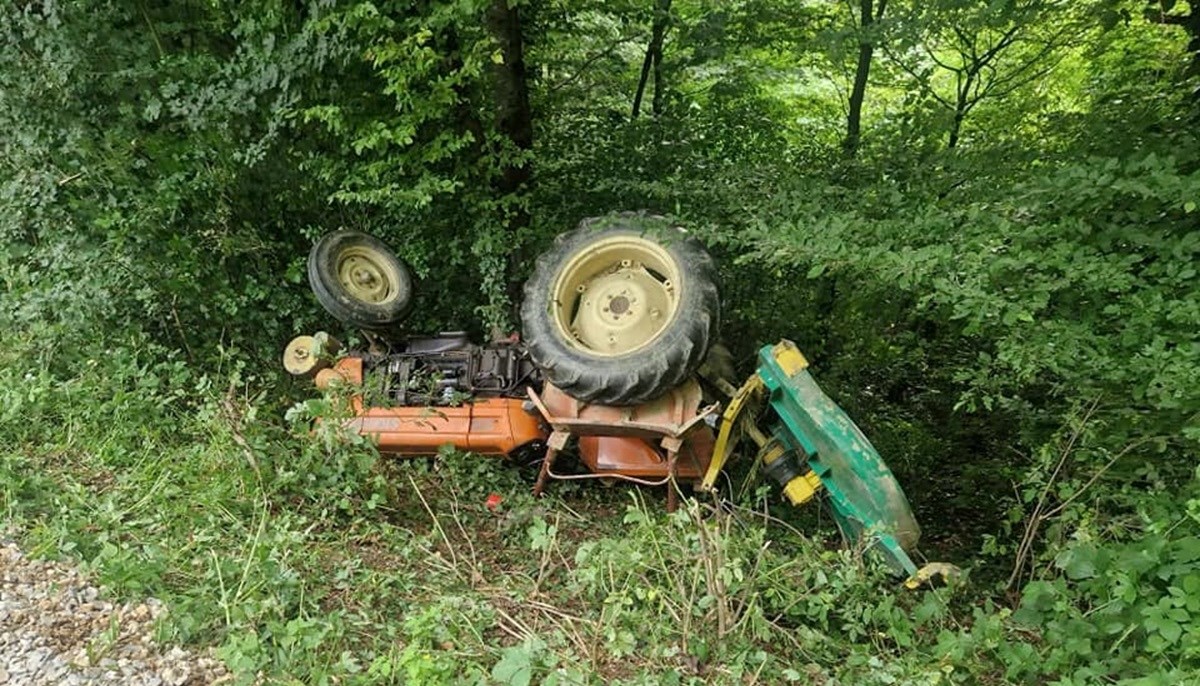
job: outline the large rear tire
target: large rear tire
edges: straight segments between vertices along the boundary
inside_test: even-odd
[[[413,301],[413,278],[410,268],[381,241],[373,236],[358,231],[340,230],[322,237],[310,251],[307,264],[307,274],[310,285],[320,304],[333,316],[348,325],[369,330],[385,329],[402,321],[409,312]]]
[[[523,337],[533,359],[548,381],[579,400],[610,405],[635,405],[651,400],[684,382],[704,360],[719,328],[719,298],[714,262],[699,243],[661,217],[636,214],[620,215],[584,220],[577,230],[558,236],[553,248],[539,258],[534,272],[525,285],[521,315]]]

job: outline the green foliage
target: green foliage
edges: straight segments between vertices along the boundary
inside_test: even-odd
[[[1159,674],[1166,656],[1181,677],[1187,664],[1196,665],[1200,643],[1200,623],[1195,590],[1200,582],[1200,540],[1193,535],[1151,534],[1135,543],[1102,547],[1093,542],[1080,542],[1065,549],[1055,558],[1063,576],[1049,581],[1034,581],[1024,588],[1020,609],[1012,616],[1016,622],[1040,633],[1045,643],[1034,663],[1011,664],[1008,672],[1015,677],[1023,668],[1033,674],[1070,674],[1070,683],[1085,683],[1099,679]]]
[[[1178,7],[1131,0],[890,3],[874,28],[861,27],[862,3],[673,1],[663,50],[661,114],[629,117],[654,19],[654,2],[512,2],[520,17],[535,143],[530,150],[501,126],[506,55],[493,1],[168,3],[86,0],[5,4],[0,14],[0,456],[0,510],[33,552],[80,558],[116,596],[156,594],[172,607],[162,637],[215,646],[243,683],[382,683],[1178,683],[1198,672],[1196,455],[1200,453],[1200,231],[1200,165],[1191,64],[1196,39]],[[278,375],[278,349],[293,333],[333,327],[304,289],[304,254],[317,236],[344,225],[378,234],[395,247],[422,279],[411,330],[513,328],[513,295],[547,240],[587,216],[642,208],[672,216],[706,241],[723,264],[726,338],[745,373],[758,346],[786,336],[799,342],[832,395],[853,414],[901,478],[923,524],[928,556],[972,563],[970,580],[955,589],[903,595],[871,564],[757,519],[691,504],[672,518],[616,492],[565,484],[535,502],[521,473],[457,452],[397,467],[339,425],[347,403]],[[865,39],[874,45],[860,148],[845,158],[845,104]],[[532,177],[510,186],[509,171],[524,167]],[[492,492],[504,496],[496,513],[481,505]]]
[[[522,162],[523,153],[495,129],[490,100],[480,85],[490,66],[504,59],[481,20],[490,2],[436,2],[424,12],[408,12],[388,4],[358,3],[335,9],[315,24],[319,40],[333,40],[343,47],[342,60],[319,77],[313,99],[300,104],[294,114],[303,132],[324,141],[305,153],[302,165],[330,188],[330,200],[351,208],[368,208],[370,218],[362,228],[393,240],[420,274],[462,272],[461,283],[477,282],[488,300],[482,311],[488,324],[507,324],[506,260],[512,237],[505,236],[505,216],[518,208],[520,197],[494,197],[493,186],[507,164]],[[330,154],[326,151],[350,150],[354,155]],[[437,300],[440,305],[456,306],[452,301]]]

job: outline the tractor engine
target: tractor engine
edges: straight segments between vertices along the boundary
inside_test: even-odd
[[[523,345],[516,342],[503,342],[482,346],[470,343],[465,332],[444,332],[435,337],[408,339],[400,351],[364,357],[364,392],[374,398],[373,403],[395,406],[456,406],[475,399],[504,397],[525,398],[527,386],[540,387],[540,378]]]

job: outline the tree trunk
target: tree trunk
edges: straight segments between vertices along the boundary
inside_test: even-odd
[[[530,151],[533,145],[533,125],[520,19],[517,8],[509,5],[508,0],[494,0],[486,16],[488,29],[499,46],[502,62],[493,66],[493,85],[496,129],[520,151]],[[527,159],[508,161],[494,187],[500,200],[500,220],[511,235],[530,225],[530,216],[523,203],[516,196],[525,191],[532,177],[532,170]],[[513,310],[510,314],[517,320],[516,309],[521,297],[521,283],[513,279],[525,257],[522,244],[515,239],[507,255],[507,284],[506,293]],[[493,332],[496,336],[506,332]]]
[[[860,0],[860,13],[861,11],[859,54],[852,90],[849,101],[849,108],[847,116],[847,133],[842,145],[847,157],[854,157],[858,150],[861,134],[861,116],[874,48],[874,39],[868,33],[872,25],[882,17],[888,0],[880,0],[878,14],[874,12],[873,0]]]
[[[975,63],[966,72],[965,80],[960,85],[956,93],[956,99],[953,119],[948,142],[947,149],[954,149],[959,141],[963,123],[968,112],[979,99],[972,101],[970,97],[972,89],[978,77],[979,72],[983,67],[982,63]]]
[[[1185,50],[1191,55],[1190,62],[1184,73],[1184,79],[1200,78],[1200,10],[1195,2],[1189,3],[1191,7],[1188,15],[1179,15],[1167,14],[1167,8],[1158,0],[1148,0],[1148,5],[1145,9],[1144,16],[1147,20],[1154,23],[1179,26],[1188,32],[1189,40]],[[1200,103],[1200,88],[1192,92],[1192,99]]]
[[[652,101],[652,112],[655,117],[659,116],[662,112],[663,81],[662,76],[662,50],[661,46],[662,42],[660,38],[658,49],[655,54],[654,65],[653,69],[655,82]]]
[[[655,88],[652,105],[652,111],[656,115],[661,112],[662,85],[661,80],[662,72],[661,67],[663,43],[668,25],[672,0],[656,0],[654,20],[652,26],[652,35],[648,45],[632,107],[631,118],[637,118],[640,113],[642,103],[652,67],[654,72],[655,82]]]
[[[457,102],[455,109],[456,121],[459,131],[470,133],[472,140],[470,150],[475,157],[483,156],[486,133],[484,126],[471,102],[472,96],[468,87],[460,82],[452,87],[456,96]],[[439,46],[439,52],[444,55],[445,67],[448,73],[454,73],[463,68],[461,46],[457,33],[451,28],[447,28],[443,35],[444,47]]]
[[[650,73],[653,62],[653,54],[650,48],[648,48],[644,59],[638,84],[632,106],[631,118],[636,119],[640,112],[641,104]]]
[[[957,104],[955,111],[948,142],[948,149],[954,149],[957,145],[959,141],[962,124],[966,115],[966,107],[964,101],[960,99]]]
[[[494,0],[487,17],[488,27],[501,49],[502,63],[495,65],[493,79],[497,129],[521,151],[532,150],[533,138],[532,118],[520,21],[516,6],[511,8],[506,0]],[[509,164],[504,170],[498,188],[502,195],[515,193],[530,180],[531,170],[527,162],[521,161]],[[509,226],[515,229],[528,223],[528,216],[518,224]]]

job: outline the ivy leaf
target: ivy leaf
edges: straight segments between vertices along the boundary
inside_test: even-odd
[[[1167,643],[1173,643],[1181,637],[1182,633],[1182,627],[1176,622],[1166,619],[1162,619],[1154,622],[1154,627]]]
[[[1094,548],[1086,547],[1075,547],[1063,552],[1056,560],[1056,564],[1071,580],[1081,580],[1096,576],[1096,567],[1095,562],[1096,552]]]
[[[509,647],[504,650],[501,658],[492,671],[492,677],[500,683],[512,686],[529,686],[532,680],[533,662],[533,657],[530,646],[526,643],[518,646]]]

